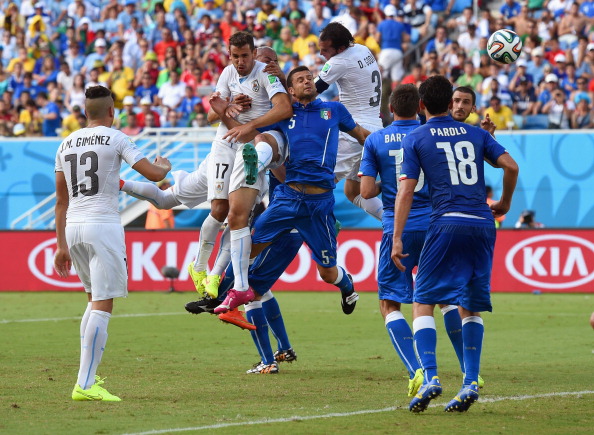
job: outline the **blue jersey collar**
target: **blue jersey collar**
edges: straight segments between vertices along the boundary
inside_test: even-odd
[[[453,121],[453,119],[450,115],[446,115],[444,116],[434,117],[428,120],[427,123],[440,122]]]
[[[400,120],[396,121],[393,121],[391,125],[394,126],[405,126],[420,125],[420,121],[416,120]]]
[[[317,107],[323,103],[323,102],[321,99],[317,98],[315,100],[310,103],[306,106],[298,102],[294,103],[293,102],[293,107],[296,108],[308,108],[313,107],[313,108]]]

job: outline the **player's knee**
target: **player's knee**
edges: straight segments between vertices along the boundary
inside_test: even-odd
[[[211,211],[210,213],[217,221],[222,222],[226,219],[229,212],[229,205],[228,201],[221,201],[217,200],[211,202]]]
[[[231,208],[228,213],[227,218],[230,229],[237,229],[242,228],[248,226],[249,220],[249,213],[245,213],[243,210],[239,210]]]
[[[261,134],[256,135],[254,139],[254,143],[265,142],[269,143],[268,142],[266,135],[259,133]]]

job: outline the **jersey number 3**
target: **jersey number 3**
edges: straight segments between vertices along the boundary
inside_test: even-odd
[[[98,157],[96,153],[91,150],[80,155],[80,160],[77,154],[69,154],[64,157],[64,160],[70,163],[70,174],[72,189],[72,196],[77,197],[79,192],[85,196],[92,196],[97,194],[99,189],[99,179],[97,175],[98,165]],[[90,168],[85,171],[84,175],[89,178],[90,184],[90,188],[85,184],[79,184],[78,177],[78,163],[82,166],[89,164]]]
[[[382,83],[381,78],[379,71],[375,70],[372,73],[371,78],[372,84],[375,84],[374,92],[375,94],[369,100],[369,105],[372,107],[376,107],[380,104],[381,98],[381,87]]]

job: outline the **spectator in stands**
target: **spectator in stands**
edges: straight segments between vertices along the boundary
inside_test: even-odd
[[[408,42],[410,38],[403,23],[394,19],[397,13],[396,7],[390,4],[384,8],[384,13],[387,18],[378,25],[376,39],[380,45],[381,49],[378,61],[384,79],[389,79],[393,82],[398,82],[402,79],[404,75],[403,56],[404,44]]]
[[[527,5],[523,4],[520,8],[520,12],[518,14],[507,19],[507,22],[520,37],[522,40],[524,42],[529,33],[534,32],[534,34],[538,34],[536,23],[530,16],[529,10]]]
[[[73,84],[71,89],[66,92],[65,104],[68,110],[73,110],[75,106],[78,107],[84,107],[85,97],[85,82],[83,74],[76,74],[73,79]]]
[[[472,60],[468,60],[464,62],[464,72],[456,81],[457,86],[466,86],[472,88],[476,93],[481,87],[483,78],[480,74],[476,73],[476,69]]]
[[[528,82],[530,89],[534,81],[533,77],[527,73],[527,62],[523,59],[518,59],[515,64],[516,70],[513,76],[510,80],[509,85],[509,92],[515,92],[522,81]]]
[[[71,113],[62,120],[62,129],[61,136],[65,138],[66,137],[73,132],[80,129],[82,127],[79,121],[79,117],[82,113],[81,109],[78,105],[71,108]]]
[[[513,103],[511,95],[507,90],[501,88],[499,81],[494,79],[489,82],[489,89],[483,81],[483,91],[481,99],[481,108],[485,109],[490,104],[492,97],[497,96],[499,99],[502,106],[511,107]]]
[[[125,134],[128,136],[135,136],[139,134],[142,130],[143,129],[138,126],[136,116],[129,116],[127,120],[127,124],[126,126],[121,128],[120,130]]]
[[[35,84],[34,85],[33,76],[31,72],[26,72],[23,77],[23,82],[14,89],[14,97],[18,100],[23,92],[28,92],[30,98],[35,99],[40,92],[48,92],[44,88]]]
[[[545,78],[545,83],[543,87],[538,94],[538,100],[534,108],[534,114],[542,113],[546,113],[543,109],[546,104],[550,101],[552,101],[553,93],[558,90],[558,79],[556,75],[552,73],[548,73]]]
[[[180,74],[175,70],[171,70],[169,81],[163,84],[160,89],[157,98],[159,105],[165,106],[171,109],[176,109],[180,104],[185,95],[185,86],[179,79]]]
[[[160,123],[159,114],[151,108],[152,102],[149,97],[143,97],[140,101],[140,105],[141,111],[136,115],[138,127],[143,129],[146,127],[160,127]],[[147,121],[150,116],[151,122]]]
[[[522,229],[531,229],[544,228],[544,224],[535,221],[535,212],[531,210],[523,210],[520,215],[517,222],[515,224],[515,228]]]
[[[168,28],[163,28],[161,31],[161,35],[162,39],[154,45],[154,51],[157,56],[157,59],[160,64],[164,64],[166,58],[166,54],[167,48],[171,47],[175,50],[179,44],[173,39],[172,31]]]
[[[16,63],[20,63],[24,71],[32,73],[35,65],[35,60],[29,57],[26,47],[20,47],[18,50],[18,54],[16,58],[11,59],[6,68],[6,72],[12,73]]]
[[[95,68],[97,61],[104,62],[107,52],[105,39],[100,38],[95,41],[94,46],[95,52],[90,53],[86,58],[83,66],[81,69],[81,73],[85,74],[90,73],[91,69]]]
[[[189,120],[190,115],[194,110],[195,104],[202,104],[202,99],[196,96],[194,92],[194,88],[190,86],[185,86],[185,95],[180,105],[179,110],[182,115],[182,119]]]
[[[568,62],[565,67],[565,76],[560,81],[560,88],[564,90],[568,97],[573,91],[577,90],[577,81],[576,70],[575,66],[572,62]]]
[[[42,134],[46,137],[53,137],[58,136],[58,130],[61,126],[62,119],[58,105],[56,103],[56,94],[51,92],[49,100],[47,94],[42,92],[37,95],[36,102],[40,109],[40,113],[42,121]]]
[[[425,52],[424,57],[428,56],[429,53],[436,52],[438,55],[438,57],[441,61],[447,52],[447,46],[452,43],[447,36],[447,29],[443,26],[438,26],[435,33],[435,37],[428,42],[425,48]]]
[[[281,66],[290,61],[290,59],[293,53],[292,43],[292,35],[289,27],[282,27],[280,34],[280,39],[273,42],[273,49],[277,54]]]
[[[325,28],[330,21],[331,13],[328,7],[319,0],[314,0],[313,6],[310,10],[306,15],[306,20],[310,23],[311,29],[312,34],[319,35],[322,29]]]
[[[511,129],[515,127],[515,123],[513,117],[513,113],[510,107],[506,105],[502,105],[501,99],[497,96],[492,96],[490,99],[490,105],[484,112],[485,117],[488,116],[495,125],[498,130]]]
[[[297,30],[298,32],[298,37],[294,40],[293,45],[293,52],[297,53],[302,61],[309,52],[309,43],[312,42],[318,45],[318,37],[310,33],[308,24],[304,20],[298,24]]]
[[[526,73],[533,77],[533,81],[534,85],[538,84],[544,79],[545,73],[545,66],[549,65],[547,61],[545,61],[543,55],[543,51],[541,47],[536,47],[532,52],[531,56],[532,60],[527,63]]]
[[[461,33],[467,31],[468,24],[478,25],[477,21],[474,15],[472,7],[466,7],[462,12],[462,14],[454,18],[449,19],[446,24],[447,29]]]
[[[591,103],[592,99],[592,95],[588,90],[588,79],[583,76],[579,76],[576,81],[577,89],[570,94],[569,99],[577,105],[579,98],[587,97]]]
[[[168,229],[173,229],[175,225],[173,209],[166,210],[158,209],[152,204],[150,204],[147,213],[145,225],[145,229],[149,230]],[[170,181],[166,178],[157,183],[158,189],[164,190],[168,189],[171,185]]]
[[[526,77],[521,78],[518,85],[512,93],[513,104],[512,108],[514,115],[519,115],[523,120],[527,116],[531,115],[534,111],[534,107],[536,103],[536,96],[531,84]],[[523,125],[523,121],[521,125]]]
[[[514,0],[505,0],[505,3],[501,6],[500,11],[501,15],[503,16],[505,20],[509,21],[510,19],[519,15],[521,11],[521,5]]]
[[[141,85],[136,88],[134,95],[138,102],[143,98],[148,98],[151,102],[154,102],[159,90],[153,83],[152,79],[149,73],[145,72],[142,76],[142,80]]]
[[[592,116],[592,112],[591,101],[590,97],[586,94],[579,94],[574,101],[576,106],[575,110],[571,115],[571,120],[570,124],[572,129],[583,129],[590,128],[594,127],[594,120]]]
[[[272,14],[276,15],[280,20],[281,14],[275,7],[271,0],[263,0],[261,6],[261,10],[258,12],[256,21],[260,23],[267,22],[269,21],[269,16]],[[301,14],[299,14],[299,18],[301,18]],[[288,16],[284,18],[289,18]]]
[[[411,74],[405,76],[401,82],[401,84],[413,84],[418,87],[423,82],[427,79],[427,76],[423,74],[423,69],[421,64],[415,64],[412,68]]]
[[[136,118],[136,114],[134,109],[135,105],[135,100],[133,96],[129,96],[124,97],[123,102],[123,107],[118,114],[115,120],[116,127],[120,129],[129,125],[129,118]]]
[[[571,111],[575,110],[574,102],[567,102],[565,94],[561,89],[556,89],[553,93],[553,97],[543,106],[542,111],[543,113],[548,115],[548,129],[567,129],[570,127]]]
[[[25,104],[25,107],[20,111],[19,118],[19,123],[23,124],[25,128],[25,132],[27,136],[41,136],[41,124],[42,122],[41,115],[35,102],[33,99],[28,99]]]

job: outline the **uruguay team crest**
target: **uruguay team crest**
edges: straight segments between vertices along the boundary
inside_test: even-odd
[[[331,118],[331,110],[327,109],[323,109],[320,111],[320,115],[322,119],[326,120],[330,120]]]
[[[224,185],[224,183],[222,182],[216,182],[215,185],[215,189],[217,194],[218,194],[222,193]]]
[[[252,89],[254,92],[258,92],[260,88],[260,86],[257,80],[254,80],[252,83]]]

